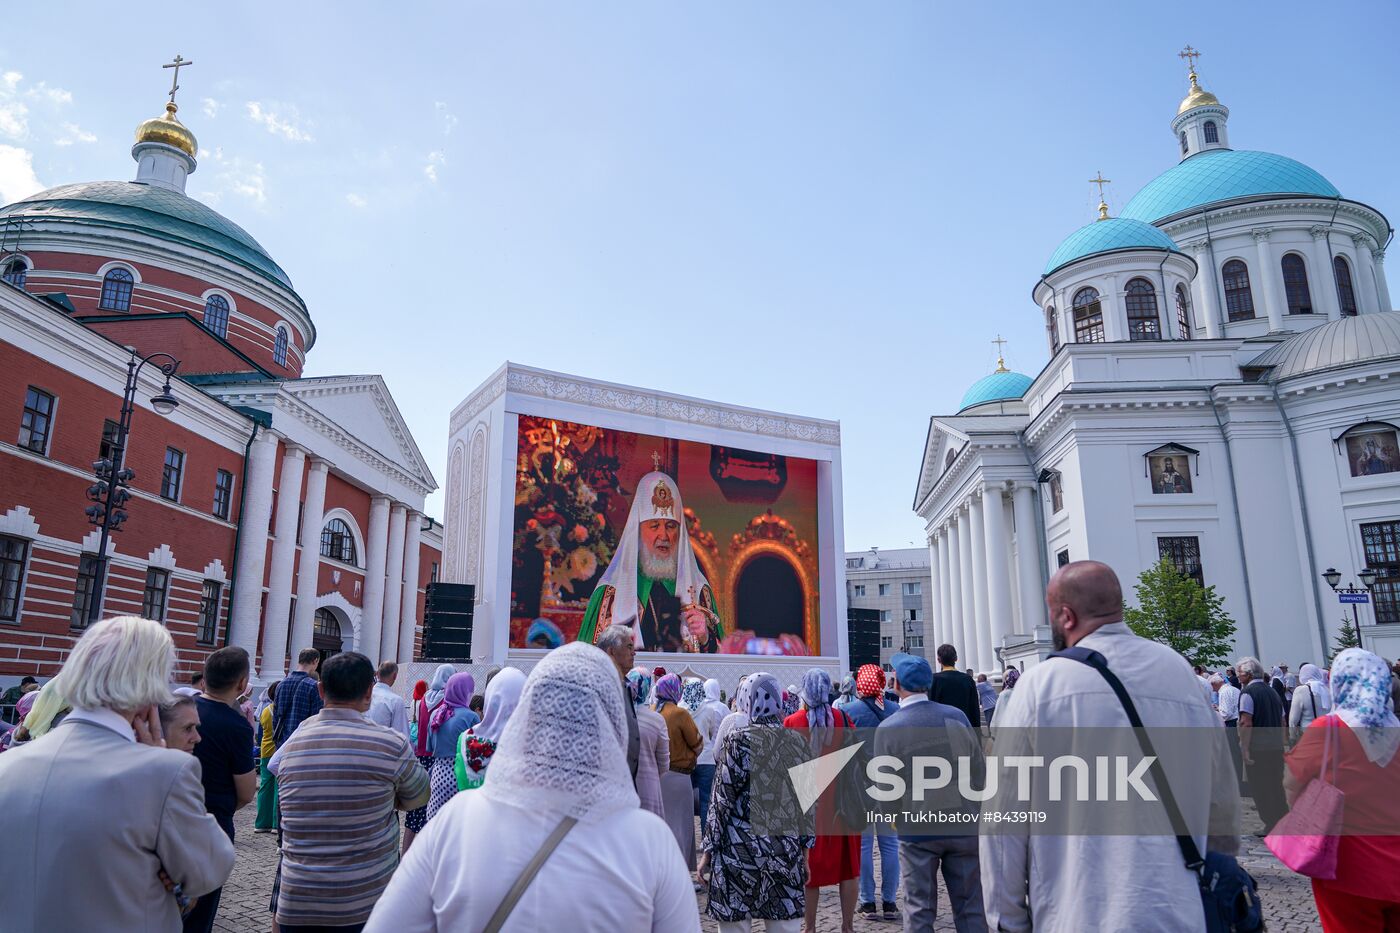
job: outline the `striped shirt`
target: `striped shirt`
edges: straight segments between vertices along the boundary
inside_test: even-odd
[[[283,834],[275,919],[282,925],[349,926],[366,921],[399,863],[399,837],[395,809],[410,810],[425,804],[429,796],[428,775],[417,763],[405,736],[366,720],[357,710],[329,707],[305,720],[279,751],[278,788]]]

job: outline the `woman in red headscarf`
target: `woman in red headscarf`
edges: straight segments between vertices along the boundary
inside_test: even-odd
[[[867,827],[861,836],[858,899],[858,912],[867,919],[899,920],[896,898],[900,875],[898,859],[898,836],[889,832],[876,833],[873,827]],[[875,728],[898,709],[897,699],[885,697],[886,673],[876,664],[867,664],[858,669],[855,680],[855,698],[840,707],[858,728]],[[875,904],[875,876],[874,851],[878,848],[880,855],[880,906]]]

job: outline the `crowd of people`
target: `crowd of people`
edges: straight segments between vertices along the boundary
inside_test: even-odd
[[[474,676],[447,663],[400,694],[398,665],[348,651],[325,658],[308,648],[291,674],[251,697],[249,655],[235,646],[212,651],[192,684],[173,685],[174,645],[163,625],[135,617],[110,618],[87,629],[59,673],[42,685],[30,677],[13,691],[15,715],[0,762],[0,834],[13,856],[0,862],[6,929],[211,931],[235,860],[235,813],[256,800],[255,833],[277,833],[278,862],[268,901],[268,924],[281,932],[608,929],[699,930],[702,914],[729,933],[763,920],[768,931],[816,931],[821,889],[833,889],[843,933],[860,918],[930,931],[937,915],[941,875],[957,930],[1205,930],[1199,881],[1172,835],[941,832],[878,821],[852,829],[836,793],[823,793],[808,813],[770,772],[848,747],[852,729],[870,730],[875,754],[905,757],[936,751],[984,768],[986,750],[1002,731],[1034,727],[1123,727],[1130,704],[1148,728],[1212,729],[1229,753],[1203,754],[1195,776],[1170,769],[1170,784],[1225,781],[1254,799],[1266,834],[1322,779],[1347,794],[1335,878],[1313,878],[1314,897],[1324,931],[1395,929],[1400,920],[1400,833],[1366,833],[1385,822],[1400,766],[1395,675],[1382,658],[1356,647],[1338,653],[1327,665],[1265,666],[1250,656],[1221,671],[1194,668],[1167,646],[1135,636],[1122,621],[1122,589],[1108,566],[1086,560],[1059,569],[1046,592],[1055,647],[1067,655],[989,677],[960,669],[955,645],[938,646],[935,661],[897,653],[888,672],[866,664],[838,683],[817,666],[785,688],[772,672],[753,671],[727,696],[720,683],[638,665],[631,629],[614,624],[595,643],[553,646],[529,673],[505,666],[488,672],[479,692]],[[1175,789],[1187,827],[1216,827],[1240,799]],[[1231,855],[1240,838],[1200,831],[1190,840],[1200,851]],[[937,804],[975,818],[980,804],[963,795]],[[1116,675],[1126,702],[1096,665]]]

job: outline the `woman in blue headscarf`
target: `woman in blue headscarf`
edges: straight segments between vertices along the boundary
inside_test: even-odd
[[[809,855],[806,902],[805,929],[815,930],[819,888],[839,884],[842,930],[850,930],[857,897],[860,868],[860,835],[839,827],[835,811],[834,788],[829,788],[818,800],[816,816],[817,840]],[[832,680],[829,673],[819,668],[811,668],[803,675],[800,692],[803,708],[787,717],[783,724],[790,728],[807,730],[809,744],[813,758],[835,751],[842,743],[841,729],[854,727],[846,713],[832,708]]]

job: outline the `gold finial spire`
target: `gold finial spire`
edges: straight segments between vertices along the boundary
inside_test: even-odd
[[[1218,98],[1200,86],[1195,68],[1195,61],[1203,53],[1188,45],[1177,54],[1188,62],[1188,75],[1190,83],[1188,93],[1179,106],[1178,115],[1199,106],[1212,105],[1219,105]]]
[[[1188,44],[1185,48],[1178,53],[1178,57],[1182,58],[1188,62],[1189,79],[1192,87],[1194,88],[1198,86],[1198,77],[1195,70],[1195,60],[1200,57],[1202,53],[1192,47]]]
[[[179,90],[178,79],[179,68],[193,65],[194,61],[187,61],[183,59],[181,55],[177,54],[171,63],[163,64],[161,68],[168,68],[173,69],[172,84],[169,94],[169,104],[167,109],[173,111],[175,108],[175,94]]]
[[[1008,341],[1004,339],[999,335],[991,342],[998,347],[998,354],[997,367],[993,373],[1003,373],[1010,372],[1005,365],[1004,354],[1004,347]]]
[[[1104,197],[1104,186],[1112,181],[1102,177],[1102,172],[1098,171],[1095,178],[1089,180],[1089,183],[1098,185],[1100,198],[1100,202],[1098,206],[1099,215],[1098,220],[1105,220],[1110,219],[1108,206]]]

